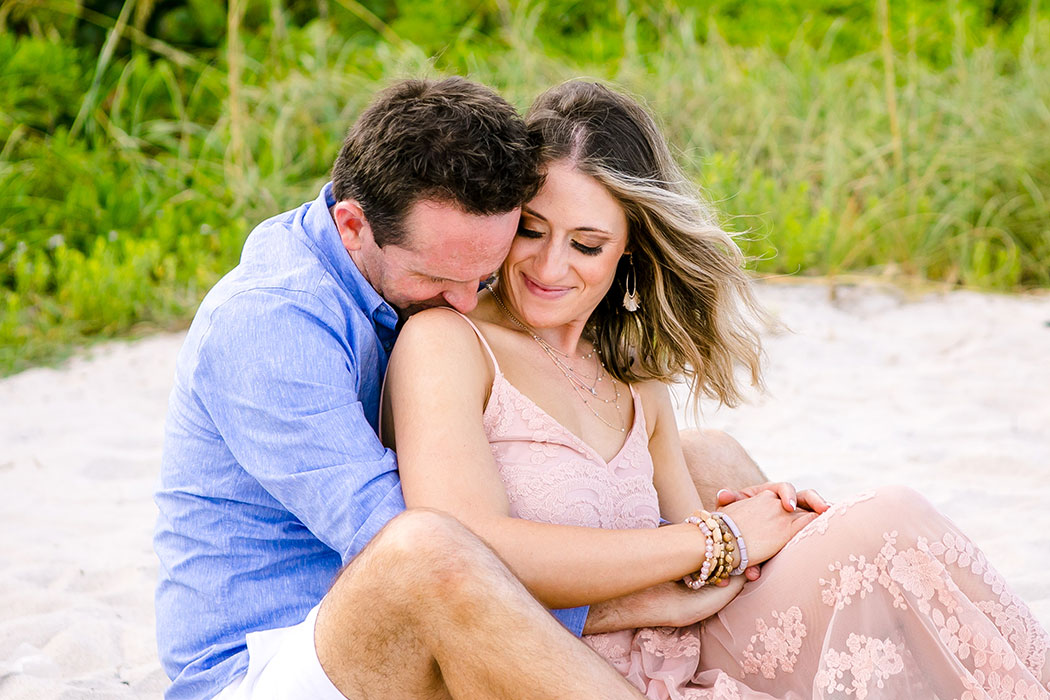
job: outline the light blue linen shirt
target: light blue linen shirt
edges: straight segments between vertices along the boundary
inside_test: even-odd
[[[383,447],[376,434],[382,377],[396,336],[397,315],[357,270],[341,242],[328,208],[334,203],[329,182],[314,201],[263,222],[247,237],[240,263],[209,292],[198,311],[178,357],[165,434],[154,545],[161,564],[156,600],[158,646],[164,669],[173,681],[165,696],[171,700],[208,700],[247,669],[246,633],[297,624],[324,595],[338,573],[389,520],[404,509],[394,453]],[[574,633],[580,635],[589,609],[583,607],[554,613]]]

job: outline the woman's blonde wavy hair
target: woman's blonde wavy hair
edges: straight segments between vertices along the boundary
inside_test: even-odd
[[[599,349],[609,371],[624,383],[655,379],[667,382],[685,379],[696,402],[704,395],[733,407],[743,399],[734,371],[738,365],[749,371],[752,386],[761,386],[761,327],[769,319],[757,304],[741,251],[675,161],[662,134],[648,112],[634,100],[597,83],[569,81],[547,91],[535,100],[525,119],[531,136],[541,145],[540,166],[563,160],[599,181],[624,207],[629,224],[627,251],[617,268],[617,280],[590,318],[587,334]],[[628,312],[622,304],[631,259],[641,304],[636,312]]]

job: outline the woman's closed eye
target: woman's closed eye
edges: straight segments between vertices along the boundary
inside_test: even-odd
[[[578,251],[585,255],[591,256],[595,256],[600,254],[603,248],[601,244],[593,246],[587,245],[577,240],[572,240],[571,245]],[[523,225],[519,225],[517,235],[524,238],[535,239],[542,238],[546,233],[528,228]]]
[[[572,246],[585,255],[594,256],[599,255],[602,251],[602,245],[593,246],[589,246],[574,240],[572,242]]]
[[[542,237],[543,233],[535,230],[529,229],[523,226],[519,226],[517,234],[525,238],[530,238],[534,239]]]

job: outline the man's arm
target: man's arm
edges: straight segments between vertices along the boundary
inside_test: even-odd
[[[669,582],[591,606],[583,631],[584,634],[596,634],[643,627],[658,626],[680,627],[689,625],[714,615],[732,600],[744,586],[744,576],[730,577],[728,586],[707,586],[696,592],[677,582]]]
[[[280,505],[302,522],[311,534],[348,560],[403,506],[393,453],[380,445],[360,399],[358,374],[381,371],[356,357],[347,340],[346,320],[308,293],[286,290],[256,290],[238,295],[213,311],[209,328],[201,339],[192,389],[235,459]]]

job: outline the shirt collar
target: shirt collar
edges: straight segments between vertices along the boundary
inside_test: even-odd
[[[313,242],[360,308],[366,311],[375,325],[392,333],[395,329],[398,321],[397,312],[375,290],[360,272],[343,245],[329,208],[335,204],[335,199],[332,193],[332,182],[327,182],[316,199],[308,205],[303,220],[303,229],[308,238]]]

